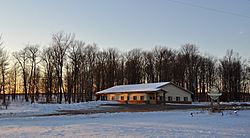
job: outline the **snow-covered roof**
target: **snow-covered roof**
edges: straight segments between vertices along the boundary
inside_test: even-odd
[[[170,83],[171,82],[161,82],[159,83],[155,83],[139,84],[124,85],[120,85],[109,88],[98,92],[95,94],[101,94],[114,93],[131,92],[148,92],[157,91],[161,90],[160,86],[161,87]]]

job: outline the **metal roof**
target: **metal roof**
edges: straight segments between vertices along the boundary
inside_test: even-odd
[[[158,83],[154,83],[138,84],[124,85],[120,85],[109,88],[98,92],[95,94],[100,94],[115,93],[132,92],[150,92],[157,91],[161,90],[160,86],[161,87],[170,83],[171,82],[160,82]]]

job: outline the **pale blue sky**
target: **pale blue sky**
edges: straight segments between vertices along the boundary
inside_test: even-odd
[[[76,38],[84,41],[88,43],[97,43],[100,48],[114,47],[124,51],[136,48],[150,49],[157,45],[162,45],[177,49],[183,44],[188,43],[193,43],[197,45],[202,53],[209,53],[212,55],[220,57],[225,55],[226,49],[233,49],[238,52],[242,56],[246,58],[250,57],[250,0],[0,0],[0,33],[4,35],[5,48],[10,51],[15,51],[21,49],[28,43],[34,44],[35,43],[45,46],[49,44],[51,40],[51,34],[62,30],[65,32],[71,32],[76,34]]]

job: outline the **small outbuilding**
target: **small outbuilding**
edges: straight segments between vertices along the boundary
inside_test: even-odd
[[[124,85],[120,85],[116,86],[100,91],[96,93],[97,97],[101,100],[114,101],[118,101],[122,103],[138,104],[143,103],[151,104],[172,103],[192,103],[192,97],[191,99],[193,93],[183,88],[178,86],[171,82],[161,82],[157,83],[152,83],[140,84]]]

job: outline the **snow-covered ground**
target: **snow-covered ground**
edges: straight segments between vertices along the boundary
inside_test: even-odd
[[[12,103],[7,110],[3,109],[0,109],[0,137],[59,137],[116,137],[183,137],[243,137],[250,138],[250,110],[239,110],[236,115],[233,111],[224,111],[224,114],[218,113],[211,113],[207,111],[194,110],[158,112],[116,113],[104,113],[84,115],[72,115],[37,117],[33,115],[38,115],[55,113],[59,110],[63,110],[96,109],[100,104],[113,103],[117,102],[113,102],[94,101],[92,102],[69,104],[41,104],[19,103]],[[207,105],[204,103],[198,103],[196,104]],[[191,115],[192,112],[193,118]]]
[[[250,102],[220,102],[220,105],[250,105]],[[192,102],[192,105],[204,105],[204,106],[212,104],[209,102]]]
[[[50,114],[57,113],[57,111],[62,110],[71,110],[88,109],[92,109],[97,107],[101,104],[113,103],[117,103],[113,101],[90,101],[92,102],[87,102],[68,104],[41,104],[35,103],[31,104],[27,102],[14,102],[9,105],[7,109],[0,109],[0,118],[7,117],[20,117],[36,115]]]
[[[235,114],[230,111],[224,112],[223,116],[219,113],[215,113],[211,114],[207,112],[193,111],[170,111],[166,112],[122,113],[106,113],[87,115],[60,116],[40,117],[28,117],[6,118],[0,118],[0,137],[154,137],[226,137],[243,137],[250,138],[250,110],[242,110]],[[194,113],[193,118],[189,113]]]

